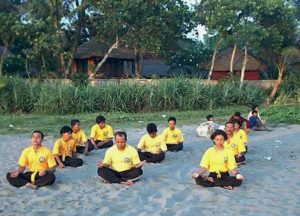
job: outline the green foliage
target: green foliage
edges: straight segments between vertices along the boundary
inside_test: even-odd
[[[89,83],[89,77],[87,73],[73,73],[70,78],[72,82],[75,87],[86,87]]]
[[[246,84],[242,89],[239,89],[239,82],[235,80],[228,80],[216,85],[205,85],[198,79],[186,79],[180,78],[159,80],[155,80],[151,83],[147,84],[141,84],[136,82],[124,81],[119,84],[111,82],[106,82],[96,86],[89,85],[80,87],[60,81],[48,81],[40,82],[13,78],[9,80],[7,85],[0,90],[0,113],[21,112],[48,113],[66,114],[71,113],[94,112],[109,112],[113,111],[130,112],[161,111],[176,110],[183,111],[187,110],[212,109],[227,106],[261,104],[266,96],[266,91]]]

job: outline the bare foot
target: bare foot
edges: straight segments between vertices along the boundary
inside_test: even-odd
[[[233,190],[233,187],[231,186],[225,186],[222,188],[229,190]]]
[[[211,182],[215,182],[214,181],[212,177],[205,176],[204,179]]]
[[[128,186],[130,186],[134,184],[134,182],[130,180],[129,180],[125,181],[120,183]]]
[[[33,189],[37,189],[37,186],[31,183],[27,183],[25,186],[28,188]]]

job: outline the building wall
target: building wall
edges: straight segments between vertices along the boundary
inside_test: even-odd
[[[258,71],[245,71],[245,80],[259,80],[260,74],[260,72]],[[227,77],[229,75],[229,71],[213,71],[212,75],[212,79],[215,80],[219,80],[219,79]],[[240,76],[240,71],[236,72],[236,75],[239,76]]]

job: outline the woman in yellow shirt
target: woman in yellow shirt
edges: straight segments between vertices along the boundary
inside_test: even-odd
[[[201,169],[197,173],[193,173],[192,176],[195,180],[197,184],[206,187],[211,187],[218,186],[227,189],[231,190],[235,187],[241,185],[243,179],[244,179],[242,175],[238,173],[236,164],[235,159],[231,151],[225,149],[223,145],[225,140],[227,140],[227,135],[224,131],[220,130],[216,130],[211,136],[214,146],[207,149],[204,154],[200,163]],[[210,172],[208,176],[203,175],[206,171]],[[235,176],[230,176],[229,172],[230,172]]]
[[[242,128],[241,130],[242,123],[237,120],[236,120],[232,123],[234,123],[234,136],[240,138],[242,141],[244,145],[246,150],[245,152],[246,154],[248,147],[247,149],[248,143],[248,137],[246,133]]]
[[[83,165],[83,161],[81,158],[77,158],[76,149],[76,144],[74,139],[72,139],[72,129],[68,126],[63,126],[60,131],[61,137],[61,138],[56,141],[53,148],[53,154],[58,164],[59,168],[63,168],[66,166],[76,167],[81,166]]]
[[[31,137],[31,142],[32,146],[28,147],[23,150],[19,160],[19,166],[17,170],[7,173],[7,179],[10,184],[16,187],[21,187],[26,185],[27,187],[34,188],[40,187],[48,185],[52,185],[55,181],[55,177],[54,173],[56,165],[55,160],[50,150],[42,145],[43,137],[44,139],[44,134],[40,131],[33,131]],[[24,173],[27,166],[30,170]]]
[[[170,117],[168,120],[168,125],[169,127],[164,130],[163,133],[164,140],[166,143],[166,144],[168,151],[176,151],[174,152],[181,151],[183,148],[183,143],[184,139],[182,134],[180,130],[174,126],[176,126],[176,118],[174,117]]]
[[[98,170],[98,175],[105,181],[111,183],[118,183],[128,185],[132,185],[135,181],[139,179],[143,173],[141,168],[143,164],[140,160],[138,154],[137,150],[133,147],[127,144],[127,134],[124,132],[118,131],[115,136],[116,144],[108,149],[106,152],[103,162],[101,161],[97,162]]]
[[[141,161],[145,161],[149,163],[154,163],[161,162],[165,157],[165,152],[167,151],[167,147],[165,143],[164,139],[162,135],[157,135],[157,126],[153,123],[149,123],[147,126],[147,130],[148,134],[145,134],[140,140],[137,146],[137,148],[139,155]]]

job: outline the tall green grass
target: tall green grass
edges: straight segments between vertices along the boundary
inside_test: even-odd
[[[183,79],[179,78],[158,80],[154,82],[146,84],[142,84],[135,82],[122,82],[118,84],[109,81],[97,86],[90,85],[77,87],[73,85],[59,81],[48,81],[40,82],[32,80],[27,80],[16,78],[8,80],[6,86],[0,89],[0,113],[10,113],[15,112],[61,114],[89,113],[115,111],[122,112],[144,112],[169,111],[176,110],[180,111],[195,110],[207,110],[231,106],[250,106],[254,104],[261,104],[266,98],[269,92],[254,86],[246,84],[240,89],[238,80],[227,80],[215,85],[206,85],[201,83],[199,79]]]

